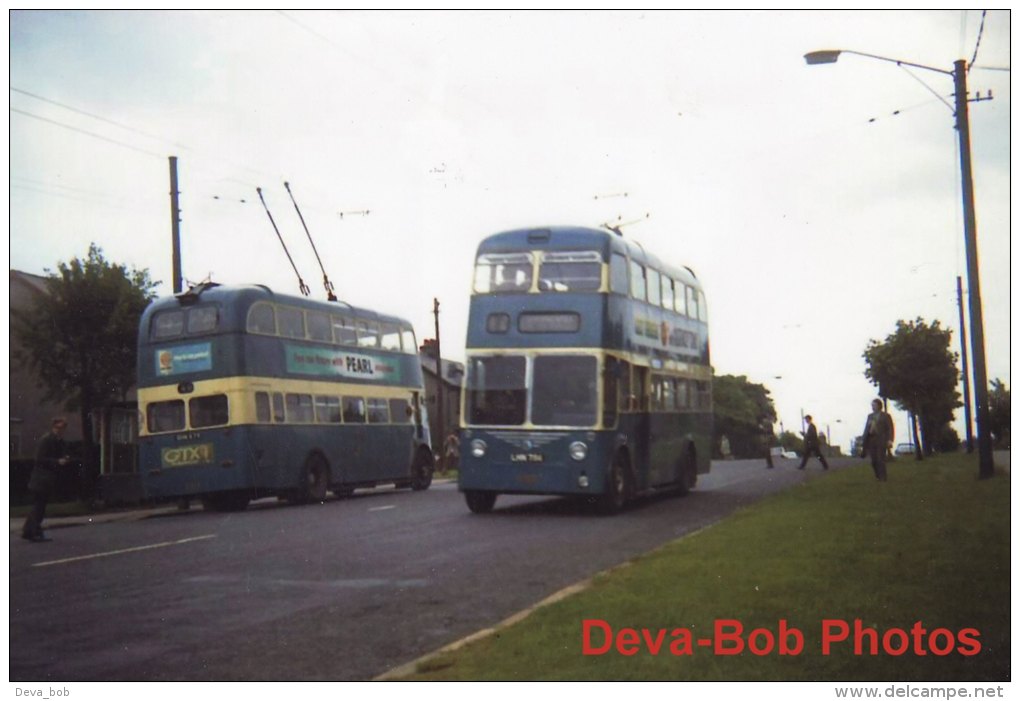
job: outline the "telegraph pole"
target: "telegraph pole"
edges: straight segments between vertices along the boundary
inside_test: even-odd
[[[985,360],[985,351],[976,236],[976,221],[971,159],[967,85],[966,80],[967,68],[965,59],[955,61],[953,73],[955,88],[956,125],[959,140],[968,284],[974,388],[978,437],[979,469],[979,479],[986,479],[994,476],[994,465],[990,433],[988,387]]]
[[[437,388],[436,394],[437,402],[437,424],[440,432],[438,447],[433,444],[433,453],[439,455],[439,463],[442,467],[442,472],[446,471],[445,456],[445,412],[442,361],[440,337],[439,311],[440,305],[438,299],[434,297],[434,306],[433,311],[435,322],[435,341]]]
[[[970,383],[968,362],[967,339],[965,324],[965,316],[962,291],[962,278],[958,275],[956,279],[957,285],[958,304],[960,321],[960,336],[962,371],[965,418],[966,452],[973,453],[973,442],[970,391]]]
[[[180,234],[180,219],[177,164],[176,156],[169,156],[169,162],[172,236],[172,281],[174,295],[183,291],[183,279],[181,265]]]

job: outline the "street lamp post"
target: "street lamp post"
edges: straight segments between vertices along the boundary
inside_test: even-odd
[[[969,307],[971,327],[971,344],[978,437],[979,463],[979,479],[992,478],[994,470],[990,432],[988,394],[976,235],[976,220],[971,162],[971,157],[966,76],[967,72],[966,60],[954,61],[954,69],[949,71],[919,64],[850,50],[824,50],[809,53],[803,56],[809,65],[836,63],[841,53],[845,53],[935,72],[952,77],[954,81],[956,126],[959,142],[963,204],[965,242],[969,296]]]

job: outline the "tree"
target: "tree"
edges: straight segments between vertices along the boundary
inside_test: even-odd
[[[872,339],[862,355],[868,365],[864,375],[878,387],[880,396],[893,400],[898,407],[914,415],[918,419],[913,424],[914,442],[918,447],[917,456],[920,460],[925,452],[930,454],[943,427],[952,421],[954,409],[962,405],[956,388],[959,376],[956,364],[958,356],[950,350],[951,330],[942,328],[937,320],[930,324],[919,318],[910,322],[898,321],[896,330],[881,343]]]
[[[999,379],[992,379],[991,384],[991,390],[989,394],[989,430],[993,437],[994,443],[998,448],[1009,448],[1010,442],[1010,389]]]
[[[34,308],[28,311],[12,310],[10,327],[22,346],[16,357],[40,379],[47,399],[61,402],[67,411],[79,411],[86,467],[90,469],[94,452],[92,411],[113,400],[123,399],[136,380],[136,350],[139,318],[154,295],[155,284],[151,281],[147,270],[136,270],[108,262],[100,249],[92,243],[85,258],[58,264],[58,273],[51,273],[45,282],[47,294],[40,296]]]
[[[745,376],[724,375],[713,377],[714,447],[715,453],[719,454],[723,436],[728,438],[733,456],[742,458],[761,457],[772,442],[772,425],[777,418],[768,389],[764,385],[750,383]]]

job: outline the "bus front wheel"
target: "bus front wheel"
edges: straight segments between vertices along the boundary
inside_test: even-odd
[[[630,497],[631,489],[631,479],[628,459],[625,453],[619,452],[614,458],[610,471],[605,493],[600,497],[600,506],[602,511],[607,514],[614,514],[619,512],[623,509]]]
[[[497,496],[496,492],[469,490],[464,493],[466,502],[469,509],[472,513],[480,514],[492,512]]]

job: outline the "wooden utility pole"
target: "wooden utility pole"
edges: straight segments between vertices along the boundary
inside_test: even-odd
[[[180,237],[180,219],[177,164],[177,160],[176,156],[169,156],[171,212],[172,242],[172,281],[174,295],[183,291],[183,280],[181,262]]]
[[[442,471],[446,471],[445,458],[445,441],[446,437],[444,392],[440,335],[439,312],[440,304],[437,298],[434,298],[434,306],[433,311],[435,322],[435,343],[437,387],[436,394],[437,424],[439,432],[438,443],[433,443],[433,454],[439,454],[438,462]]]
[[[967,338],[965,324],[965,317],[962,292],[962,280],[960,275],[956,277],[960,325],[960,336],[962,372],[965,417],[966,453],[973,453],[973,441],[970,390],[970,383],[968,363]]]

